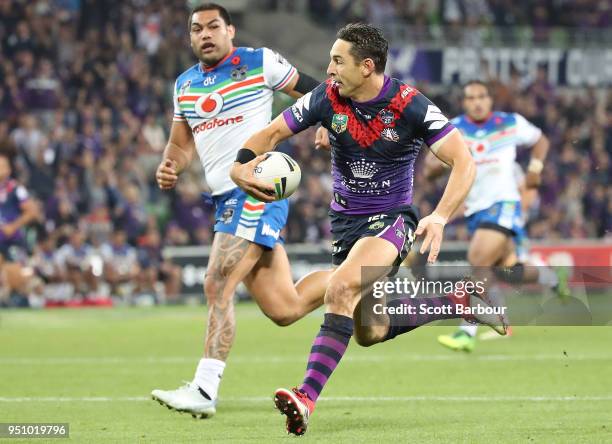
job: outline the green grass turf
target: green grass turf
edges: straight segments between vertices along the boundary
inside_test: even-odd
[[[436,335],[452,331],[452,327],[425,327],[390,342],[365,349],[353,344],[330,381],[319,404],[303,439],[285,435],[283,418],[272,407],[271,395],[276,387],[289,387],[301,381],[308,350],[322,317],[320,311],[288,328],[275,327],[251,303],[237,306],[238,334],[223,381],[217,416],[209,420],[196,420],[166,409],[147,398],[153,388],[176,388],[182,380],[191,379],[200,353],[204,329],[205,307],[135,308],[0,312],[0,422],[70,422],[71,441],[88,443],[107,442],[289,442],[296,439],[309,442],[470,442],[612,442],[612,327],[517,327],[512,338],[479,343],[471,355],[450,352],[437,345]],[[109,400],[85,401],[85,397],[101,397]],[[77,398],[71,401],[60,401],[55,398]]]

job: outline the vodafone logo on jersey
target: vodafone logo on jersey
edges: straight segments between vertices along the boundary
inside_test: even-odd
[[[196,100],[195,105],[195,111],[198,116],[204,118],[211,118],[217,115],[221,110],[223,106],[224,102],[223,98],[220,94],[216,93],[209,93],[211,94],[201,96]]]
[[[215,128],[234,124],[243,122],[244,118],[241,114],[240,116],[230,117],[225,119],[221,119],[215,118],[207,122],[202,123],[196,126],[192,130],[194,135],[207,130],[211,130]]]

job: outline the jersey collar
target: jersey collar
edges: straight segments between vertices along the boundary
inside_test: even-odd
[[[493,114],[492,110],[487,116],[485,119],[479,121],[471,119],[467,114],[465,115],[467,120],[471,123],[480,126],[482,126],[489,122],[493,115]]]
[[[391,85],[391,78],[386,75],[384,75],[384,80],[383,85],[377,96],[372,99],[363,102],[359,102],[354,100],[351,101],[356,105],[361,105],[359,106],[370,105],[381,100],[381,99],[388,91]]]
[[[214,70],[220,66],[226,61],[235,53],[237,48],[233,47],[232,47],[229,53],[214,65],[210,67],[205,67],[201,61],[198,65],[200,70],[200,71],[206,73],[210,72]]]

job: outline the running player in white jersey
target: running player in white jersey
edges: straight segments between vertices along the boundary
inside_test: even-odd
[[[516,253],[525,239],[519,179],[516,174],[515,164],[517,148],[523,146],[532,147],[531,159],[524,180],[525,190],[535,189],[540,184],[543,165],[549,146],[548,140],[540,130],[519,114],[492,111],[493,101],[486,83],[479,81],[470,81],[464,87],[463,107],[466,113],[455,118],[452,122],[462,133],[475,159],[477,170],[476,179],[465,202],[465,214],[469,231],[472,236],[468,252],[468,262],[475,267],[504,266],[513,271],[504,275],[512,283],[528,283],[535,282],[554,288],[562,296],[567,296],[568,290],[564,275],[558,276],[551,269],[544,267],[525,267]],[[464,324],[454,335],[443,335],[438,338],[440,343],[455,350],[472,351],[475,345],[476,325]],[[426,159],[425,173],[430,179],[442,174],[446,166],[430,153]],[[563,281],[559,283],[559,277],[564,277]]]
[[[190,16],[189,25],[191,47],[199,62],[178,77],[174,89],[174,117],[169,140],[156,175],[159,187],[165,190],[175,187],[179,175],[188,165],[197,150],[216,208],[215,234],[204,285],[208,306],[208,323],[203,356],[197,367],[193,381],[174,391],[154,390],[151,397],[167,407],[202,418],[214,416],[219,385],[235,333],[233,298],[237,285],[242,281],[264,313],[279,326],[291,324],[322,304],[329,273],[325,271],[311,273],[294,286],[287,257],[280,234],[288,215],[288,202],[284,200],[265,204],[248,196],[229,179],[229,171],[239,150],[249,136],[270,123],[273,92],[279,90],[295,98],[300,97],[319,84],[313,79],[299,72],[280,55],[266,48],[233,47],[234,27],[227,11],[221,6],[211,3],[195,7]]]

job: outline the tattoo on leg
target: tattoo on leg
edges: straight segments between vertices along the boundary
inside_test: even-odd
[[[215,240],[211,254],[210,268],[207,272],[206,280],[207,298],[209,306],[208,325],[205,346],[205,357],[226,361],[235,336],[235,319],[233,298],[234,292],[227,293],[227,279],[235,267],[244,256],[249,246],[249,242],[244,239],[225,234],[219,233]]]

